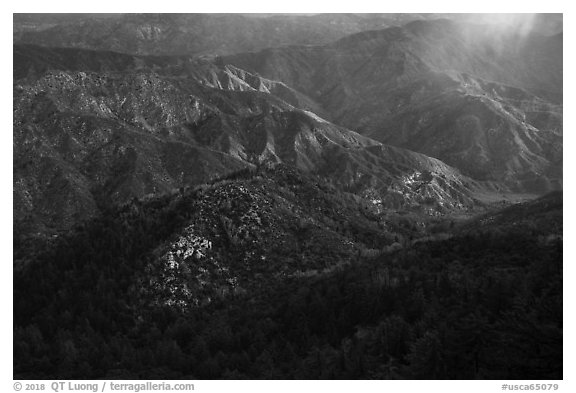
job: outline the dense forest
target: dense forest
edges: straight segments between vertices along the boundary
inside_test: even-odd
[[[375,223],[373,232],[347,229],[345,235],[354,242],[388,250],[380,253],[353,252],[338,254],[330,253],[328,240],[316,240],[315,249],[307,249],[308,262],[325,254],[333,258],[347,258],[346,263],[337,260],[326,269],[316,269],[313,274],[287,274],[280,277],[261,268],[242,289],[219,295],[206,294],[207,302],[176,308],[173,303],[156,301],[159,295],[150,284],[158,273],[158,245],[168,242],[194,220],[198,200],[224,184],[248,186],[262,180],[263,174],[245,172],[196,188],[107,209],[103,215],[43,245],[19,240],[15,247],[14,308],[14,378],[109,379],[461,379],[562,379],[562,193],[484,215],[462,224],[447,221],[446,229],[452,232],[442,240],[416,242],[389,250],[384,246],[399,239],[377,240],[386,233]],[[234,258],[242,242],[234,244],[223,238],[219,256],[232,272],[241,268]],[[357,221],[368,228],[377,217],[360,206],[354,206]],[[290,174],[283,176],[283,187],[311,185],[311,180]],[[269,249],[257,257],[281,258]],[[294,233],[310,230],[304,225],[294,225]],[[338,195],[340,205],[353,203]]]
[[[13,379],[502,379],[563,379],[563,183],[563,14],[178,14],[13,14]]]

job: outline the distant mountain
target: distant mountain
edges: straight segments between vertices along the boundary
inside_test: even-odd
[[[25,32],[37,32],[47,30],[47,29],[66,24],[79,23],[86,20],[105,19],[118,17],[121,14],[77,13],[72,14],[68,13],[34,13],[30,14],[18,13],[13,13],[13,38],[14,42],[18,41]]]
[[[553,35],[562,32],[562,14],[433,14],[411,13],[407,14],[14,14],[13,35],[15,43],[24,43],[55,47],[65,47],[102,50],[111,50],[125,53],[151,55],[212,54],[231,54],[287,45],[309,45],[326,44],[351,34],[395,26],[401,26],[408,22],[445,18],[461,22],[489,24],[524,33],[531,32]]]
[[[25,233],[59,231],[94,215],[106,207],[150,194],[169,192],[183,186],[198,184],[239,169],[267,163],[284,163],[328,177],[337,185],[366,198],[378,207],[419,206],[430,211],[469,207],[475,204],[474,189],[495,190],[497,186],[475,182],[442,162],[417,153],[385,145],[329,122],[314,113],[317,103],[282,83],[262,78],[232,66],[218,66],[213,63],[184,57],[147,57],[68,49],[49,49],[30,46],[15,46],[14,123],[14,203],[16,227]]]
[[[327,176],[344,188],[384,206],[418,206],[431,210],[471,207],[477,199],[495,200],[510,192],[536,194],[562,188],[562,98],[562,36],[520,35],[442,20],[413,22],[401,27],[360,33],[323,46],[293,46],[209,59],[187,56],[146,56],[68,48],[53,49],[30,45],[14,45],[14,183],[16,224],[24,233],[46,233],[66,228],[101,211],[104,206],[205,181],[242,168],[269,162],[281,162]],[[146,16],[162,21],[174,15]],[[102,19],[112,24],[118,17]]]
[[[515,189],[542,192],[561,187],[562,143],[562,35],[546,36],[492,29],[485,25],[463,24],[447,20],[411,22],[403,26],[351,35],[332,44],[320,46],[291,46],[223,57],[219,61],[280,81],[307,95],[321,106],[333,122],[352,128],[371,138],[436,157],[477,179],[504,181]]]
[[[563,379],[563,254],[562,191],[562,171],[562,15],[494,15],[481,25],[469,23],[477,16],[455,15],[444,21],[427,14],[365,15],[14,15],[14,39],[32,42],[13,46],[13,371],[15,379],[499,379]],[[362,31],[335,41],[335,34]]]
[[[372,17],[359,16],[351,14],[297,15],[272,15],[265,17],[250,16],[252,14],[127,14],[106,18],[86,18],[70,16],[66,23],[41,24],[39,18],[32,19],[39,27],[36,31],[30,27],[29,18],[20,17],[15,25],[21,26],[15,34],[15,42],[55,47],[69,47],[100,50],[111,50],[125,53],[151,55],[210,54],[225,54],[243,52],[285,45],[327,43],[350,34],[366,30],[387,27],[399,23],[378,16]],[[54,22],[53,17],[46,20]]]

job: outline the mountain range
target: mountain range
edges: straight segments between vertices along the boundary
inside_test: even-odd
[[[44,231],[68,227],[82,218],[92,217],[103,206],[204,182],[229,172],[267,162],[281,162],[327,176],[340,185],[359,194],[372,195],[373,200],[386,201],[395,206],[405,206],[432,199],[438,208],[472,206],[474,202],[473,190],[482,188],[479,183],[440,161],[411,151],[383,144],[321,118],[322,109],[312,100],[283,83],[266,79],[229,65],[221,66],[202,60],[167,57],[144,57],[70,49],[48,49],[31,46],[15,46],[14,129],[15,218],[17,223]]]
[[[118,51],[124,53],[147,55],[207,55],[239,53],[272,47],[288,45],[308,45],[325,44],[355,33],[403,25],[408,22],[418,20],[433,20],[444,18],[467,22],[474,21],[491,24],[500,22],[504,15],[508,25],[515,29],[524,31],[528,30],[550,35],[562,32],[562,14],[424,14],[413,13],[409,14],[13,14],[13,36],[15,42],[55,47],[70,47],[86,49]]]
[[[270,14],[14,14],[13,59],[14,378],[33,379],[259,379],[562,379],[563,42],[562,15],[552,14]]]
[[[328,113],[328,118],[374,139],[435,157],[478,179],[503,181],[517,188],[539,192],[555,187],[554,183],[561,182],[562,102],[562,34],[549,37],[537,35],[522,36],[505,32],[493,32],[483,26],[459,24],[448,20],[410,22],[402,27],[360,33],[321,47],[295,47],[265,50],[257,53],[225,57],[222,61],[276,80],[280,80],[312,98]]]
[[[474,205],[476,201],[512,193],[539,194],[562,187],[562,35],[516,34],[448,20],[419,20],[402,26],[358,33],[324,45],[292,46],[213,58],[190,56],[147,56],[69,48],[52,48],[19,44],[14,46],[14,183],[16,223],[28,232],[51,232],[93,216],[105,205],[200,183],[222,174],[268,161],[282,162],[327,176],[356,193],[399,206],[417,205],[431,198],[439,209]],[[432,174],[423,188],[410,186],[421,174]],[[106,26],[120,17],[113,16],[89,22]],[[98,36],[89,34],[63,23],[62,27],[87,37]],[[138,16],[122,17],[142,21]],[[58,46],[69,46],[63,39]],[[197,15],[177,18],[201,18]]]

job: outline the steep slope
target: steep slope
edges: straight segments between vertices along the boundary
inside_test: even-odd
[[[315,100],[328,112],[333,122],[352,128],[374,139],[411,149],[438,158],[475,178],[503,181],[518,190],[544,192],[561,186],[562,102],[562,34],[550,37],[533,34],[524,35],[506,30],[495,30],[484,26],[455,23],[447,20],[413,22],[401,27],[361,33],[344,38],[331,45],[269,49],[256,53],[224,57],[221,61],[285,83]]]
[[[513,205],[506,208],[480,215],[465,222],[459,230],[463,232],[473,233],[479,231],[499,233],[507,232],[520,232],[522,231],[540,234],[539,241],[545,243],[549,244],[558,239],[562,239],[563,233],[563,196],[562,192],[552,192],[540,198],[530,201]]]
[[[529,37],[523,50],[499,31],[501,54],[489,39],[477,41],[452,24],[413,23],[405,28],[363,33],[323,47],[295,46],[239,56],[251,68],[265,55],[273,76],[221,58],[209,60],[183,56],[147,56],[98,51],[18,45],[14,46],[13,122],[14,176],[13,379],[489,379],[563,379],[563,335],[562,194],[558,191],[538,199],[513,192],[540,192],[562,186],[562,114],[558,99],[558,38]],[[171,41],[155,29],[156,20],[168,29],[179,28],[173,16],[164,14],[126,41],[135,51],[152,50]],[[115,35],[106,29],[119,17],[127,26],[115,25],[118,33],[130,35],[142,16],[113,16],[104,24],[87,22],[84,37],[92,28],[108,48]],[[409,146],[447,160],[430,157],[398,146]],[[341,124],[349,118],[359,122],[349,129]],[[188,47],[174,29],[174,43]],[[525,203],[504,206],[516,197]],[[45,22],[67,20],[57,15]],[[271,17],[280,26],[284,17]]]
[[[387,29],[367,31],[347,36],[333,43],[320,46],[293,46],[269,49],[254,53],[224,56],[224,61],[233,63],[249,71],[256,70],[266,77],[283,81],[300,91],[311,93],[320,88],[316,94],[325,93],[325,84],[342,85],[353,90],[365,89],[370,81],[378,91],[384,85],[407,81],[424,72],[447,72],[466,73],[485,80],[523,88],[558,102],[562,100],[562,33],[551,36],[490,28],[490,26],[456,22],[445,19],[412,22],[400,27],[392,27]],[[302,79],[301,71],[307,67],[319,75],[309,75],[314,83],[310,85],[306,79]],[[324,73],[325,79],[319,78]]]
[[[562,377],[562,241],[560,236],[562,216],[557,194],[522,206],[519,216],[515,206],[490,215],[504,217],[488,228],[473,221],[466,233],[455,227],[453,239],[420,243],[404,250],[381,248],[401,237],[401,232],[387,216],[366,211],[351,194],[340,192],[324,180],[282,164],[241,171],[212,183],[167,196],[131,202],[110,211],[55,240],[50,247],[36,255],[29,250],[14,276],[14,379],[50,378],[161,379],[295,378],[304,379],[499,379],[526,378],[557,379]],[[537,226],[509,225],[534,213],[538,216]]]
[[[218,66],[209,62],[180,57],[141,57],[102,52],[15,46],[15,59],[16,71],[14,89],[14,176],[15,224],[23,232],[44,232],[68,227],[108,206],[146,195],[166,192],[186,185],[197,184],[238,169],[268,162],[282,162],[332,178],[337,185],[367,197],[379,206],[424,206],[428,210],[469,207],[475,204],[473,190],[483,187],[441,162],[423,155],[387,146],[326,121],[315,113],[316,103],[282,83],[265,79],[231,66]]]
[[[387,116],[380,130],[365,134],[393,145],[408,148],[441,159],[477,179],[500,179],[517,188],[537,192],[544,192],[562,187],[562,112],[561,108],[519,89],[475,79],[463,74],[456,80],[445,80],[451,86],[431,97],[401,105],[396,112]]]
[[[141,201],[136,200],[106,212],[101,217],[87,222],[54,241],[49,248],[34,256],[35,242],[24,252],[15,272],[15,312],[16,318],[15,373],[22,376],[79,375],[79,371],[66,360],[58,366],[51,358],[40,365],[35,357],[46,349],[43,338],[39,347],[29,342],[28,331],[41,329],[40,337],[56,337],[65,332],[70,338],[76,334],[77,318],[87,317],[91,339],[102,334],[102,322],[115,313],[118,323],[109,326],[123,336],[128,330],[146,328],[143,322],[163,309],[188,312],[224,299],[249,298],[262,289],[272,287],[291,277],[296,278],[309,271],[337,266],[357,258],[361,251],[387,242],[375,216],[368,213],[351,195],[341,194],[326,182],[289,167],[281,165],[254,171],[242,171],[215,182],[168,196]],[[101,365],[86,359],[90,368],[85,375],[106,375],[115,379],[114,370],[126,366],[107,361]],[[67,319],[61,324],[53,325],[45,318],[47,310],[61,310]],[[78,351],[74,357],[85,351],[85,346],[72,337]],[[55,338],[54,344],[59,347],[65,342]],[[78,304],[83,304],[83,311],[75,311]],[[139,332],[134,337],[145,339]]]

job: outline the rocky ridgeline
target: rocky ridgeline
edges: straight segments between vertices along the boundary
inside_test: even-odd
[[[427,214],[421,209],[415,214],[405,212],[396,214],[389,209],[382,209],[370,199],[339,191],[326,180],[282,164],[266,164],[254,169],[244,170],[206,184],[183,191],[182,197],[191,199],[189,210],[191,217],[183,229],[173,234],[171,239],[157,247],[153,253],[156,257],[147,269],[145,292],[150,293],[154,303],[187,310],[230,296],[239,296],[259,290],[277,280],[328,273],[366,258],[374,258],[386,253],[394,253],[417,241],[426,241],[429,226],[443,219],[436,218],[432,206],[422,207],[430,210]],[[413,187],[424,187],[424,183],[434,181],[431,173],[416,175]]]
[[[353,199],[337,193],[326,183],[284,165],[269,165],[256,171],[245,171],[239,178],[219,180],[212,184],[197,187],[190,191],[196,195],[190,207],[193,214],[186,227],[153,253],[159,257],[148,268],[151,273],[146,291],[152,291],[154,301],[185,310],[228,296],[239,296],[248,291],[256,290],[270,280],[301,275],[305,272],[330,270],[338,265],[351,263],[361,257],[375,257],[386,251],[396,250],[394,243],[401,235],[379,224],[379,218]]]
[[[561,188],[562,116],[562,36],[516,35],[501,31],[495,32],[477,25],[456,23],[446,20],[413,22],[404,26],[352,35],[332,44],[315,47],[293,46],[223,57],[223,62],[284,83],[296,90],[307,95],[321,106],[333,122],[355,130],[375,140],[421,153],[439,159],[476,180],[504,183],[503,187],[519,192],[540,194]]]
[[[331,123],[313,110],[315,103],[281,83],[266,79],[231,66],[184,58],[151,58],[82,51],[75,57],[69,50],[17,47],[17,59],[26,70],[37,67],[37,71],[16,80],[14,87],[15,217],[22,234],[58,232],[97,214],[102,207],[151,194],[170,192],[181,187],[200,184],[212,178],[263,162],[281,162],[333,179],[334,185],[359,195],[367,189],[375,189],[383,208],[421,205],[426,198],[435,198],[443,205],[435,204],[438,209],[459,209],[472,202],[470,181],[452,168],[422,155],[387,146]],[[425,171],[433,172],[437,180],[417,190],[407,187],[405,178]],[[110,64],[108,71],[90,66],[99,63]]]

